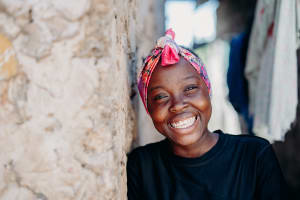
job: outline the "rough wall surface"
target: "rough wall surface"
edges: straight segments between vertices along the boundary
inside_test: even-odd
[[[150,29],[146,34],[149,38],[144,38],[143,31],[147,30],[145,20],[151,21],[153,14],[148,1],[128,0],[43,0],[0,0],[0,199],[10,200],[37,199],[43,200],[52,199],[66,200],[71,199],[126,199],[126,153],[130,147],[136,124],[130,99],[132,82],[135,78],[135,66],[142,61],[136,59],[142,52],[137,50],[137,43],[145,48],[152,33]]]

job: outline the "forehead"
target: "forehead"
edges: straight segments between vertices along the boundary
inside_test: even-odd
[[[191,78],[201,79],[200,76],[194,67],[187,61],[183,58],[181,57],[179,62],[175,64],[167,66],[162,66],[159,64],[154,70],[151,77],[149,84],[149,86],[160,84],[165,82],[174,81],[181,81],[182,79]]]

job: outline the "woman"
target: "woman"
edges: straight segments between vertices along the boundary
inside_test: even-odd
[[[127,166],[128,188],[128,200],[136,200],[159,200],[195,200],[201,199],[224,200],[283,199],[287,199],[285,191],[286,187],[278,162],[269,142],[259,137],[241,135],[237,136],[226,134],[221,131],[210,132],[207,127],[212,111],[210,100],[211,86],[204,67],[200,59],[188,50],[177,45],[174,41],[175,34],[172,30],[168,30],[165,36],[159,39],[150,56],[147,57],[140,78],[138,86],[141,97],[147,111],[151,117],[155,128],[167,138],[162,141],[137,148],[129,154]]]

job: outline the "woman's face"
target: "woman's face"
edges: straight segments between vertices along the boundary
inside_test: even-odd
[[[208,90],[206,85],[200,76],[187,60],[181,57],[180,61],[174,65],[166,66],[157,66],[152,75],[148,88],[148,99],[147,104],[150,115],[156,128],[160,133],[168,138],[174,146],[190,146],[199,142],[204,135],[208,133],[207,125],[211,115],[211,104]]]

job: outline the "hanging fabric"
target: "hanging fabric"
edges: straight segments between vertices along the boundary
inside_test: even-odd
[[[285,134],[290,127],[291,123],[295,120],[297,103],[297,66],[296,51],[297,47],[296,36],[296,0],[260,0],[257,4],[255,18],[250,39],[246,65],[245,74],[249,82],[249,87],[250,111],[254,116],[254,125],[253,129],[254,133],[271,141],[283,139]]]

